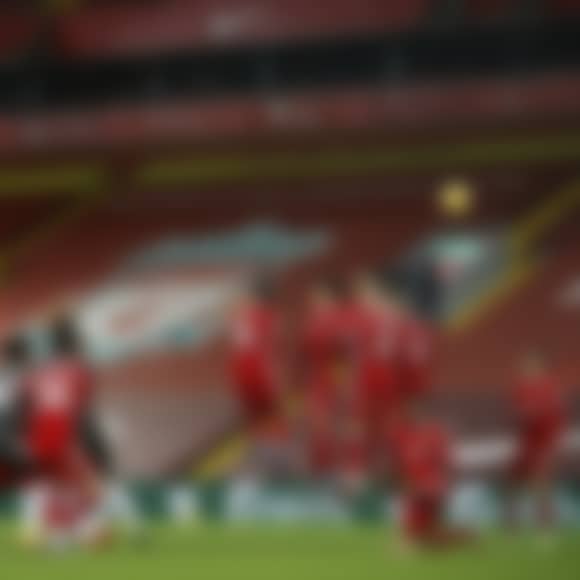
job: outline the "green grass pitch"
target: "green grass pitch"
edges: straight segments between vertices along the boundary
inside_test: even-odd
[[[2,574],[5,579],[80,580],[179,580],[183,579],[216,580],[369,580],[389,578],[395,580],[420,580],[432,578],[448,580],[569,580],[580,578],[580,534],[576,532],[563,533],[544,545],[538,537],[530,535],[491,534],[483,536],[477,546],[455,553],[400,556],[389,548],[388,535],[381,527],[304,527],[248,526],[226,527],[217,526],[182,529],[160,526],[151,530],[147,541],[121,541],[110,551],[99,554],[74,553],[52,554],[31,553],[15,547],[8,528],[0,530],[0,557]]]

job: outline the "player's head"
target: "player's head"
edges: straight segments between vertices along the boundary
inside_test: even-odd
[[[377,278],[374,273],[365,271],[366,272],[359,272],[353,276],[351,284],[353,296],[359,301],[367,302],[368,301],[374,301],[380,294],[380,287]]]
[[[278,302],[279,298],[279,289],[275,281],[271,277],[262,275],[255,278],[252,282],[247,293],[248,298],[254,302],[264,305],[272,305]]]
[[[63,356],[72,356],[81,355],[83,351],[83,344],[77,327],[73,318],[67,315],[63,315],[56,318],[52,323],[49,329],[49,334],[50,348],[52,355],[56,357]]]
[[[359,274],[353,279],[353,291],[358,301],[364,303],[375,305],[391,305],[393,302],[393,295],[390,286],[384,277],[379,273],[370,271]]]
[[[26,366],[30,361],[30,349],[27,339],[22,335],[12,335],[4,340],[2,347],[2,362],[7,368],[20,369]]]
[[[543,374],[548,368],[550,364],[546,353],[537,348],[528,350],[521,358],[520,363],[520,372],[527,376],[535,376]]]
[[[377,275],[377,286],[381,301],[387,306],[394,311],[396,311],[403,313],[405,309],[404,303],[402,297],[396,293],[389,279],[383,275]]]
[[[348,294],[348,290],[347,285],[342,277],[338,276],[327,276],[315,280],[308,290],[308,298],[311,305],[326,305],[333,304],[345,300]]]

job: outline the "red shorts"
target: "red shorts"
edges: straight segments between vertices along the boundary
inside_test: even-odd
[[[555,462],[557,451],[557,445],[549,444],[540,445],[523,444],[517,454],[512,470],[512,476],[517,481],[526,481],[543,477],[549,477],[554,469]]]
[[[276,407],[276,398],[272,386],[264,383],[260,384],[253,384],[241,383],[237,385],[236,392],[238,400],[247,419],[253,421],[272,414]]]
[[[444,499],[438,495],[431,497],[411,497],[407,499],[405,503],[403,523],[405,532],[411,537],[415,538],[419,538],[423,537],[434,529],[440,522],[442,517],[444,505]]]
[[[54,454],[49,457],[39,460],[37,467],[37,475],[42,478],[56,482],[66,483],[91,482],[95,479],[97,469],[93,462],[84,449],[75,443],[70,443],[63,448],[58,454]]]
[[[516,457],[512,469],[512,476],[517,481],[523,481],[550,476],[555,467],[562,431],[560,425],[549,425],[540,430],[525,431],[520,435]]]
[[[310,434],[309,441],[309,449],[310,467],[315,474],[327,474],[336,467],[339,442],[337,438],[335,420],[336,399],[330,387],[322,383],[315,383],[310,389],[307,395],[305,406]]]
[[[337,442],[329,435],[318,433],[314,433],[311,438],[309,444],[309,462],[311,471],[317,475],[324,475],[329,473],[334,470],[337,464]]]
[[[378,391],[362,390],[356,402],[355,416],[358,420],[363,431],[363,438],[369,455],[374,455],[383,452],[385,437],[388,427],[389,421],[394,415],[397,406],[391,392],[385,391]]]

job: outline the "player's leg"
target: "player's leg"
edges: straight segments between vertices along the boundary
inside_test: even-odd
[[[503,496],[503,520],[505,527],[509,530],[514,530],[518,528],[520,524],[520,500],[522,493],[522,485],[510,477],[504,486]]]
[[[444,549],[461,547],[470,544],[476,539],[476,535],[469,529],[449,525],[444,519],[445,505],[445,497],[429,497],[427,498],[411,498],[407,503],[404,523],[405,529],[406,543],[416,548]]]
[[[551,529],[555,526],[557,517],[554,495],[555,452],[554,454],[551,449],[546,449],[543,453],[538,455],[531,487],[531,491],[535,506],[535,517],[538,526],[543,529]]]
[[[534,493],[536,497],[537,513],[536,515],[539,526],[544,529],[549,529],[554,528],[556,520],[556,509],[554,504],[553,491],[553,487],[551,481],[543,479],[536,483]]]
[[[17,534],[18,540],[23,546],[31,548],[36,547],[40,547],[44,542],[46,534],[46,530],[44,516],[44,512],[47,501],[48,488],[43,483],[39,481],[23,483],[20,487],[19,492],[19,528]]]
[[[451,526],[442,523],[438,523],[423,539],[423,544],[427,547],[444,549],[447,548],[456,548],[466,546],[475,542],[477,538],[476,532],[468,528]]]
[[[84,451],[79,449],[72,460],[69,469],[69,483],[75,488],[78,498],[79,511],[76,523],[75,521],[77,541],[83,545],[93,548],[101,548],[109,544],[112,539],[112,528],[107,491],[108,487],[102,471]]]
[[[77,448],[63,456],[57,464],[51,465],[44,475],[43,481],[48,492],[45,497],[45,504],[43,510],[44,525],[49,546],[81,545],[100,548],[111,535],[110,523],[108,517],[106,497],[106,487],[98,470],[82,448]]]
[[[514,530],[520,527],[521,521],[521,501],[525,491],[528,488],[534,463],[534,453],[530,446],[520,443],[515,459],[511,466],[507,474],[504,487],[504,520],[505,526],[509,529]]]

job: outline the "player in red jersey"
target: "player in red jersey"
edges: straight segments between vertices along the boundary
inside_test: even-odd
[[[552,524],[554,519],[554,510],[551,499],[551,494],[557,466],[558,453],[565,422],[564,406],[561,389],[558,379],[541,353],[531,352],[524,357],[512,391],[511,404],[518,430],[515,458],[511,468],[511,486],[513,492],[524,486],[531,488],[535,495],[539,522],[546,526]],[[515,512],[515,493],[509,500],[508,518],[511,523],[515,523],[517,516]]]
[[[231,320],[229,366],[231,379],[235,396],[243,411],[246,420],[252,423],[271,414],[278,407],[280,386],[279,367],[280,318],[276,302],[277,298],[275,288],[270,283],[262,282],[244,294],[236,306]]]
[[[356,281],[352,320],[354,380],[355,395],[354,406],[363,428],[370,461],[374,463],[381,451],[381,443],[386,422],[396,409],[398,404],[398,358],[400,347],[401,322],[399,313],[388,291],[380,284],[370,277],[364,277]]]
[[[86,534],[84,541],[90,542],[97,541],[103,532],[101,520],[96,516],[101,506],[102,496],[101,483],[97,468],[87,452],[81,433],[81,427],[86,416],[90,411],[93,395],[93,377],[82,357],[80,341],[72,322],[65,317],[55,322],[50,330],[52,353],[50,360],[34,369],[26,379],[25,386],[26,416],[24,426],[25,442],[38,474],[35,482],[46,491],[42,517],[42,523],[49,542],[62,540],[79,541],[78,533]]]
[[[343,304],[343,294],[337,281],[319,281],[310,289],[302,337],[302,347],[305,361],[306,411],[309,430],[310,466],[316,474],[328,474],[335,468],[338,454],[337,425],[340,413],[339,407],[344,390],[345,375],[344,363],[345,347],[344,343]]]
[[[473,538],[472,534],[466,530],[453,528],[445,522],[445,510],[453,475],[452,442],[450,435],[440,422],[423,418],[419,403],[413,402],[406,405],[398,417],[389,422],[387,446],[391,463],[391,469],[402,495],[402,541],[404,546],[417,546],[438,548],[456,546]]]
[[[402,404],[406,401],[423,397],[429,393],[434,355],[434,337],[427,324],[421,321],[408,309],[401,307],[398,360],[397,365],[397,388],[399,403]]]

